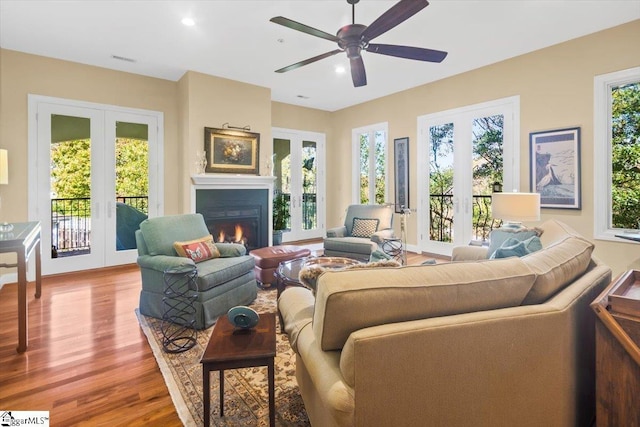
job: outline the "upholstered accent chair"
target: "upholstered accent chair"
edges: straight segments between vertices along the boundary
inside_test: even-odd
[[[185,214],[150,218],[143,221],[136,233],[138,255],[137,262],[140,268],[142,280],[139,308],[141,314],[162,319],[164,290],[164,271],[168,269],[195,265],[197,269],[195,309],[195,329],[203,329],[212,325],[220,315],[225,314],[232,306],[245,305],[253,301],[257,295],[257,286],[253,270],[255,265],[254,258],[246,253],[246,248],[242,245],[230,243],[209,243],[210,253],[214,253],[213,258],[202,260],[194,257],[198,262],[187,256],[179,256],[174,244],[189,243],[211,235],[201,214]]]
[[[327,230],[327,236],[324,240],[324,255],[352,258],[367,262],[370,258],[371,253],[378,249],[378,245],[386,239],[394,237],[393,227],[393,207],[388,205],[349,205],[346,211],[344,225]]]

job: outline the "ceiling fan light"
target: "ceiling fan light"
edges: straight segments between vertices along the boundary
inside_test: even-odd
[[[338,74],[344,74],[346,72],[346,68],[342,65],[337,65],[335,68],[335,72]]]
[[[190,17],[186,17],[181,20],[181,23],[186,26],[193,26],[195,25],[195,21],[191,18]]]

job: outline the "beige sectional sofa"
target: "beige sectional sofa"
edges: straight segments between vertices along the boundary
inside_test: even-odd
[[[479,247],[456,248],[454,262],[435,265],[325,272],[318,278],[315,298],[309,289],[293,287],[283,291],[278,303],[284,319],[284,328],[296,353],[296,376],[311,424],[318,426],[589,426],[594,416],[594,315],[588,306],[611,280],[611,270],[591,256],[593,245],[562,223],[552,220],[541,224],[543,250],[518,258],[483,260],[487,250]]]

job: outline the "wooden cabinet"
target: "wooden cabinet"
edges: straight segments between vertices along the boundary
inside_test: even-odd
[[[614,280],[591,305],[598,317],[596,324],[596,426],[601,427],[640,427],[640,271],[632,270]]]

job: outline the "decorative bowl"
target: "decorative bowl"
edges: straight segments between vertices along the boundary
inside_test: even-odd
[[[235,306],[228,310],[227,316],[231,324],[235,327],[243,329],[248,329],[252,328],[256,326],[259,320],[259,315],[256,311],[249,307],[245,306]]]

